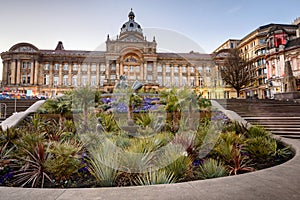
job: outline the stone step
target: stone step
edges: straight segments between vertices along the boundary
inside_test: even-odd
[[[298,131],[278,131],[272,130],[274,131],[270,131],[274,134],[279,135],[299,135],[300,137],[300,132]]]
[[[300,128],[300,124],[260,124],[266,128]]]

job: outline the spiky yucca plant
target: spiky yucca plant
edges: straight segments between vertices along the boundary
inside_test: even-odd
[[[118,155],[116,151],[115,146],[106,142],[104,143],[99,144],[97,148],[90,149],[90,154],[88,163],[89,169],[92,175],[97,179],[98,183],[102,186],[114,186],[119,173],[118,170],[119,166],[118,165]]]
[[[199,166],[199,170],[197,173],[198,176],[203,179],[207,179],[221,177],[226,176],[230,173],[229,172],[225,166],[220,162],[214,159],[210,159],[212,158],[205,160],[202,165]]]
[[[152,171],[144,173],[142,176],[138,176],[134,181],[136,185],[147,185],[162,184],[166,184],[175,183],[176,181],[173,173],[169,173],[164,170],[158,170],[156,171]]]

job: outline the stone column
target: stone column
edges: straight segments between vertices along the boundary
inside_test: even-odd
[[[71,82],[73,81],[72,77],[72,73],[73,69],[72,62],[68,63],[69,66],[68,71],[68,86],[72,86],[73,83]]]
[[[8,62],[3,61],[3,67],[2,82],[3,86],[4,85],[8,84],[8,77],[7,79],[8,73]]]
[[[163,79],[162,82],[164,88],[166,85],[166,65],[162,65],[162,75]]]
[[[190,67],[191,66],[187,65],[187,85],[190,86]]]
[[[144,65],[143,69],[144,67],[143,71],[144,77],[144,79],[147,83],[147,61],[145,61]]]
[[[116,78],[118,79],[121,73],[120,72],[120,64],[118,63],[116,63]]]
[[[143,81],[144,79],[143,78],[144,74],[143,71],[144,73],[143,69],[143,65],[141,62],[140,67],[140,75],[139,73],[140,77],[140,80]]]
[[[43,70],[39,70],[40,66],[38,61],[35,61],[34,76],[34,85],[39,85],[39,83],[43,83],[38,80],[39,78],[39,76],[44,76],[44,73],[38,74],[40,73],[38,72]]]
[[[62,86],[63,84],[63,76],[62,69],[63,71],[63,66],[60,62],[59,67],[59,77],[58,86]]]
[[[16,80],[16,84],[20,84],[21,80],[21,62],[22,61],[18,60],[17,65],[17,73]]]
[[[174,85],[174,68],[173,64],[172,67],[169,65],[171,68],[171,81],[170,85]]]
[[[90,86],[91,84],[91,63],[90,63],[88,64],[87,65],[87,84],[85,85]]]
[[[49,86],[52,87],[53,85],[53,77],[54,75],[53,74],[54,66],[52,61],[50,64],[49,79]]]
[[[100,63],[97,63],[96,66],[96,86],[99,87],[100,85]]]
[[[34,83],[34,77],[35,79],[34,75],[35,65],[35,61],[34,60],[29,64],[31,64],[30,73],[30,84],[33,85]]]
[[[123,63],[120,63],[120,74],[118,75],[120,75],[124,74],[124,70]],[[119,77],[118,76],[118,78],[119,78]]]
[[[12,85],[16,84],[16,63],[14,59],[11,63],[11,83]]]
[[[81,86],[81,79],[82,81],[81,72],[81,64],[78,63],[78,68],[77,81],[77,85],[80,86]]]
[[[110,75],[109,70],[110,72],[109,67],[109,62],[107,59],[106,64],[105,74],[106,80],[110,80],[109,73]]]
[[[180,66],[179,69],[179,85],[181,88],[182,84],[182,66]]]
[[[153,63],[153,68],[152,72],[153,78],[153,82],[157,82],[157,63],[155,60]]]

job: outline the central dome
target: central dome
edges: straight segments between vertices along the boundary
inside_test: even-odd
[[[143,34],[141,26],[134,20],[135,16],[134,11],[133,13],[132,8],[129,14],[128,13],[129,20],[125,23],[122,25],[121,30],[121,35],[122,33],[131,32],[136,32],[141,34],[141,35]]]

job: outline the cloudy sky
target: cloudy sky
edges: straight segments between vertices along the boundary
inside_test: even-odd
[[[15,44],[21,42],[29,42],[41,49],[54,49],[58,41],[62,41],[66,50],[93,50],[105,42],[108,33],[113,38],[120,32],[121,25],[128,20],[128,13],[132,7],[135,14],[135,20],[141,25],[148,40],[152,40],[155,35],[160,51],[169,50],[179,52],[188,52],[192,50],[202,52],[210,53],[229,38],[239,39],[260,26],[270,23],[292,23],[295,18],[300,17],[299,9],[300,5],[299,0],[289,0],[285,1],[277,0],[161,0],[86,0],[0,0],[0,17],[1,21],[0,38],[0,52],[6,51]]]

